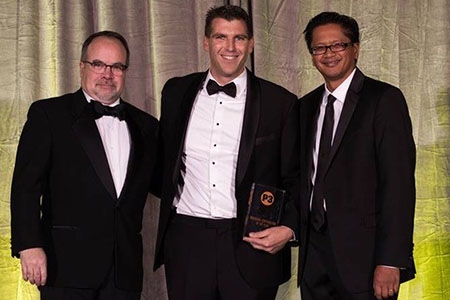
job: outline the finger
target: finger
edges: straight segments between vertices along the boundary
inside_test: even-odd
[[[261,250],[267,252],[272,253],[273,250],[271,245],[267,244],[267,241],[265,241],[261,239],[257,239],[253,240],[250,240],[249,242],[255,250],[256,249]]]
[[[25,281],[29,281],[28,280],[31,275],[27,266],[26,265],[22,265],[22,276]]]
[[[400,285],[399,281],[396,281],[393,286],[392,288],[395,294],[398,294],[399,293],[399,289]]]
[[[259,244],[260,239],[254,238],[244,237],[243,240],[253,245],[254,244]]]
[[[35,277],[33,273],[32,273],[28,275],[28,280],[31,284],[35,284]]]
[[[34,275],[34,282],[37,286],[41,285],[41,274],[39,269]]]
[[[249,236],[253,238],[263,238],[267,236],[268,234],[269,233],[265,230],[257,232],[253,232],[249,233]]]
[[[390,297],[394,296],[395,292],[394,289],[389,289],[388,292],[389,297]]]
[[[383,299],[388,298],[390,295],[390,289],[389,289],[385,286],[382,287],[382,292],[381,294]]]
[[[253,239],[255,240],[251,240],[250,243],[255,247],[259,249],[262,249],[266,247],[267,246],[265,241],[262,239]]]
[[[381,300],[382,299],[381,292],[381,288],[378,286],[374,286],[374,296],[375,296],[377,300]]]
[[[46,266],[42,266],[44,267],[41,267],[41,283],[40,283],[42,286],[46,284],[47,276],[47,270]]]
[[[28,275],[26,269],[25,270],[22,266],[22,274],[23,280],[27,281],[28,279]]]

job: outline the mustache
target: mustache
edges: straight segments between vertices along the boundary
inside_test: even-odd
[[[96,85],[105,85],[114,87],[116,86],[114,82],[107,80],[104,80],[96,82]]]

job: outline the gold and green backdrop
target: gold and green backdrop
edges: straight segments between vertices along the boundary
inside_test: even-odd
[[[401,88],[407,99],[412,119],[417,150],[417,166],[416,175],[417,197],[414,240],[417,278],[401,287],[400,300],[450,300],[450,149],[450,4],[448,0],[233,0],[229,1],[209,0],[0,0],[0,300],[39,300],[36,288],[21,280],[19,260],[10,257],[9,197],[16,147],[29,105],[37,99],[75,91],[79,86],[78,65],[82,41],[92,32],[106,29],[118,31],[128,39],[132,54],[124,98],[158,118],[161,87],[168,78],[207,69],[208,59],[201,46],[205,12],[210,6],[230,3],[242,6],[250,11],[253,18],[256,44],[254,54],[249,66],[259,76],[281,84],[301,97],[321,83],[321,76],[313,67],[303,39],[302,31],[311,17],[324,10],[332,10],[353,16],[359,22],[362,36],[359,66],[365,74],[388,82]],[[154,242],[158,213],[158,200],[148,198],[144,228],[145,240],[145,271],[143,300],[167,299],[163,271],[152,272]],[[278,300],[299,300],[300,296],[294,278],[280,288]],[[293,273],[297,269],[293,261]]]

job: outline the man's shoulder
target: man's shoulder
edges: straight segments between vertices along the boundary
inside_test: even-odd
[[[383,81],[374,77],[369,76],[365,75],[363,75],[364,77],[364,83],[370,85],[378,87],[395,87],[395,86],[385,81]]]
[[[157,119],[145,111],[130,103],[125,101],[122,102],[127,106],[127,111],[133,115],[138,121],[143,123],[145,125],[153,127],[157,126],[158,121],[157,120]]]
[[[370,76],[367,76],[357,69],[358,73],[354,77],[353,81],[358,81],[358,77],[361,77],[362,86],[361,87],[361,93],[367,94],[378,95],[384,94],[387,91],[393,91],[397,93],[401,93],[400,89],[392,84],[382,80],[374,78]],[[350,88],[352,88],[353,82]]]
[[[283,96],[289,97],[293,97],[297,98],[295,94],[294,94],[284,87],[276,83],[263,78],[258,77],[254,75],[248,75],[250,76],[250,80],[253,80],[258,83],[259,86],[261,87],[262,91],[271,91],[271,92],[279,94]],[[249,74],[251,74],[250,71]]]
[[[78,90],[74,92],[65,94],[58,96],[41,99],[34,101],[30,106],[30,110],[35,109],[44,109],[48,110],[55,109],[60,109],[69,105],[75,101],[80,101],[80,99],[84,99],[84,97],[81,89]]]
[[[40,105],[50,105],[56,102],[61,100],[64,101],[68,101],[73,98],[78,97],[82,95],[82,90],[80,89],[76,91],[71,93],[62,94],[62,95],[45,98],[39,99],[34,102]]]
[[[307,100],[319,97],[323,94],[324,90],[324,84],[321,85],[317,87],[313,90],[304,95],[305,96],[300,97],[300,101],[307,101]]]
[[[178,87],[189,86],[195,82],[196,82],[200,81],[202,77],[206,77],[206,73],[204,72],[195,72],[197,73],[193,73],[182,76],[174,77],[168,79],[164,86],[165,89],[169,88]]]

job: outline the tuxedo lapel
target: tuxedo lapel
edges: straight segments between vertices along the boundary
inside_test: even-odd
[[[245,108],[242,132],[240,142],[236,174],[236,187],[238,187],[242,182],[249,165],[254,146],[255,139],[258,126],[258,122],[260,115],[261,94],[259,85],[253,74],[249,71],[247,71],[247,90]]]
[[[330,157],[328,163],[327,170],[331,163],[341,143],[346,130],[351,119],[354,111],[360,98],[359,93],[362,87],[364,79],[364,75],[357,69],[354,76],[347,93],[343,108],[341,114],[330,153]]]
[[[305,147],[308,158],[307,162],[308,162],[307,170],[311,176],[314,168],[313,163],[313,154],[315,142],[317,134],[317,122],[320,110],[321,103],[323,98],[324,86],[319,87],[314,93],[311,98],[311,104],[309,108],[304,116],[306,120],[302,125],[306,128],[302,131],[307,135],[305,138],[306,143]]]
[[[175,142],[173,147],[177,147],[177,159],[172,177],[173,186],[178,186],[179,172],[181,165],[181,159],[185,142],[186,133],[194,102],[200,89],[202,89],[205,80],[208,73],[206,72],[200,74],[197,79],[193,80],[191,85],[187,88],[185,92],[182,96],[182,101],[180,104],[180,118],[178,119],[178,123],[175,130],[172,133],[176,135],[173,140]]]
[[[134,170],[141,160],[144,154],[144,142],[140,133],[140,130],[133,111],[130,109],[128,103],[121,101],[125,104],[127,109],[125,121],[126,121],[130,137],[130,150],[127,168],[127,172],[122,190],[118,198],[118,202],[122,201],[122,196],[128,192],[129,184],[132,179],[132,175],[134,174]]]
[[[83,94],[81,88],[75,95],[76,98],[73,103],[73,109],[75,120],[73,127],[73,131],[78,138],[91,163],[99,178],[113,199],[117,199],[117,197],[113,180],[100,135],[97,128],[94,115]]]

